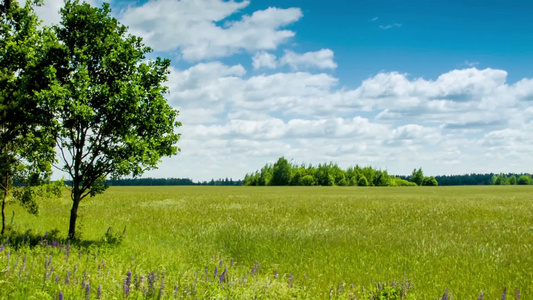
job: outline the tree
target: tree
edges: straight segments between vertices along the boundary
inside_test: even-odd
[[[438,186],[438,183],[434,176],[428,176],[430,177],[425,177],[423,181],[422,185],[427,186]]]
[[[280,157],[277,162],[273,165],[272,178],[270,184],[274,186],[285,186],[289,185],[290,180],[291,176],[291,166],[289,162],[283,157]]]
[[[531,179],[529,175],[523,174],[522,176],[521,174],[517,181],[517,184],[520,185],[527,185],[531,184]]]
[[[66,2],[61,11],[62,23],[53,27],[60,45],[55,51],[54,66],[55,81],[48,96],[57,108],[54,112],[60,126],[57,142],[63,164],[60,168],[70,176],[72,181],[71,192],[72,205],[69,224],[68,239],[76,238],[76,223],[80,201],[87,197],[102,193],[107,187],[104,182],[106,177],[118,178],[127,175],[138,176],[147,170],[156,168],[162,157],[176,154],[179,150],[175,145],[181,136],[174,131],[181,125],[176,119],[178,112],[169,105],[163,96],[167,89],[163,84],[167,78],[170,61],[165,59],[146,60],[145,54],[152,50],[144,45],[141,38],[127,34],[127,28],[110,16],[109,4],[103,4],[100,9],[75,0]]]
[[[422,186],[424,178],[424,176],[423,172],[421,168],[417,169],[419,170],[414,169],[410,178],[409,179],[410,181],[415,183],[419,186]]]
[[[20,7],[17,1],[4,1],[0,2],[0,184],[0,192],[2,196],[2,226],[1,235],[5,233],[5,207],[10,195],[27,209],[32,214],[38,214],[35,189],[31,188],[48,179],[51,172],[51,164],[54,159],[54,139],[53,120],[40,94],[41,90],[47,88],[49,83],[45,73],[47,60],[44,54],[47,46],[51,39],[50,31],[44,29],[40,31],[37,27],[39,21],[33,10],[33,6],[39,1],[27,1],[24,7]],[[24,188],[15,188],[13,182],[24,183]]]

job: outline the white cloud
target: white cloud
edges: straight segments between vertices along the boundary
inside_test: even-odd
[[[240,177],[283,155],[299,162],[317,163],[334,160],[343,166],[371,164],[397,174],[407,174],[415,167],[422,167],[429,174],[500,171],[491,163],[507,161],[512,168],[501,171],[522,171],[519,163],[513,164],[522,154],[531,149],[533,138],[529,132],[532,128],[530,100],[532,80],[526,79],[510,85],[506,81],[507,72],[501,70],[489,69],[479,70],[474,68],[450,71],[433,80],[418,78],[411,79],[408,75],[395,72],[380,73],[364,81],[355,89],[345,89],[338,86],[338,79],[328,74],[314,74],[307,72],[279,73],[248,77],[241,65],[228,66],[218,62],[197,65],[182,71],[175,70],[171,76],[173,80],[170,99],[182,109],[182,115],[193,119],[183,125],[183,154],[190,158],[206,155],[223,160],[233,156],[245,157],[243,167],[221,175]],[[489,150],[493,156],[478,155]]]
[[[266,52],[257,52],[252,59],[252,64],[254,69],[266,68],[275,69],[277,66],[276,56],[272,54],[270,54]]]
[[[184,60],[195,61],[212,58],[229,56],[243,50],[248,51],[273,50],[296,34],[292,31],[279,29],[301,19],[302,13],[299,8],[291,8],[283,9],[271,7],[265,10],[256,11],[251,15],[246,15],[237,21],[228,21],[222,26],[217,24],[250,4],[248,0],[240,2],[216,0],[155,0],[138,7],[131,7],[124,11],[120,21],[129,26],[131,33],[144,37],[147,43],[159,51],[181,50]]]
[[[398,23],[393,23],[395,24],[381,25],[379,27],[380,29],[387,30],[393,28],[398,28],[402,26],[402,24]]]
[[[308,52],[301,54],[286,50],[284,56],[280,60],[280,65],[287,65],[296,70],[304,68],[305,69],[309,68],[328,69],[335,69],[338,65],[333,61],[334,55],[333,51],[329,49],[322,49],[315,52]]]

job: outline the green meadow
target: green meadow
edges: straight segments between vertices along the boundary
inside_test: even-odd
[[[533,186],[484,186],[480,187],[193,187],[111,187],[104,194],[82,201],[79,221],[81,240],[68,246],[66,239],[71,200],[66,190],[63,198],[41,202],[41,214],[36,218],[14,204],[7,207],[10,241],[0,238],[0,297],[7,299],[55,299],[61,294],[65,299],[142,299],[147,298],[178,299],[379,299],[376,295],[386,295],[386,290],[402,289],[404,299],[440,299],[448,288],[451,299],[476,299],[483,291],[485,299],[501,299],[504,287],[508,292],[507,299],[515,299],[518,287],[521,299],[533,299]]]

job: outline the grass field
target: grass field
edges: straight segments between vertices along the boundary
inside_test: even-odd
[[[377,188],[305,187],[112,187],[102,195],[83,201],[81,207],[82,246],[72,245],[69,251],[63,243],[67,232],[70,203],[69,196],[43,202],[39,218],[29,215],[15,205],[7,207],[8,222],[14,212],[10,245],[0,246],[0,297],[8,298],[52,299],[62,293],[66,299],[85,297],[90,282],[88,298],[115,299],[152,297],[253,299],[323,298],[369,299],[378,282],[408,287],[408,299],[440,299],[447,288],[454,299],[476,299],[483,290],[486,299],[501,299],[504,287],[508,288],[508,299],[516,299],[515,289],[519,287],[520,299],[533,299],[533,186],[484,186],[480,187],[419,187]],[[126,233],[120,245],[106,243],[101,240],[110,226],[115,234],[121,234],[126,225]],[[27,242],[32,236],[34,247],[22,242],[23,237]],[[54,239],[61,243],[54,248],[51,244]],[[132,275],[125,287],[129,271]]]

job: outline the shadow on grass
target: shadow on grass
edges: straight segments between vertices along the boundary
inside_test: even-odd
[[[59,235],[59,230],[55,229],[48,231],[43,234],[39,232],[35,233],[30,229],[25,231],[16,230],[10,227],[7,227],[4,235],[0,237],[0,246],[8,244],[11,248],[18,249],[21,247],[26,247],[33,248],[38,246],[45,247],[62,247],[67,245],[87,250],[91,248],[116,247],[120,245],[125,235],[126,227],[122,233],[113,233],[111,227],[109,228],[101,239],[97,240],[74,239],[70,240]]]

